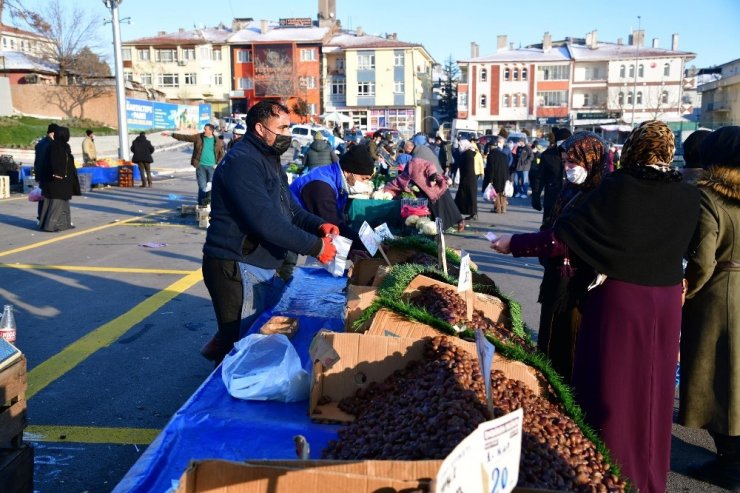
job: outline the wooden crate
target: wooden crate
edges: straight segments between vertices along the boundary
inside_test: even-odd
[[[118,187],[134,187],[134,175],[133,166],[118,166]]]
[[[10,196],[10,177],[6,175],[2,175],[4,176],[0,176],[0,199],[9,198]]]
[[[26,359],[23,355],[20,360],[0,372],[0,448],[17,447],[22,444],[23,431],[27,423],[25,392],[27,387]]]
[[[22,446],[14,449],[0,450],[0,490],[4,493],[33,493],[34,450],[28,443]]]

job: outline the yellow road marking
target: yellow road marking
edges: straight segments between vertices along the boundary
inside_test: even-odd
[[[73,233],[64,234],[42,241],[21,247],[1,252],[0,253],[0,257],[9,255],[41,247],[53,243],[94,232],[132,222],[138,221],[145,217],[147,217],[172,211],[172,209],[164,209],[140,216],[133,217],[103,225],[73,232]]]
[[[0,268],[5,268],[27,270],[56,270],[76,272],[95,272],[118,273],[131,273],[154,274],[183,275],[188,275],[193,271],[187,270],[161,269],[133,268],[101,267],[87,266],[44,265],[32,264],[14,264],[0,263]]]
[[[63,426],[29,425],[24,431],[24,439],[29,441],[52,442],[86,443],[129,444],[140,444],[147,445],[151,443],[161,430],[156,429],[132,428],[91,427],[75,426]]]
[[[28,386],[25,399],[30,400],[34,395],[65,374],[98,350],[108,346],[114,342],[134,326],[156,311],[176,296],[202,280],[202,271],[198,268],[142,302],[125,313],[85,335],[39,365],[28,373]]]

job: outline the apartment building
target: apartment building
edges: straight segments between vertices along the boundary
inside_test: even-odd
[[[435,61],[422,45],[400,41],[394,33],[383,37],[364,33],[359,27],[356,31],[345,31],[337,33],[323,47],[323,60],[322,76],[325,81],[323,103],[325,112],[337,112],[351,118],[353,126],[364,131],[373,131],[380,128],[396,128],[403,135],[408,137],[419,131],[430,131],[435,125],[431,113],[432,69]]]
[[[53,54],[54,46],[52,42],[46,38],[37,34],[0,23],[0,74],[8,78],[9,84],[55,84],[58,76],[58,64],[49,61],[49,56]]]
[[[230,113],[229,92],[231,88],[231,65],[230,50],[227,44],[228,37],[232,34],[232,30],[222,24],[216,27],[187,30],[181,28],[175,33],[160,32],[155,36],[131,40],[122,43],[122,55],[124,78],[140,84],[146,88],[152,88],[163,92],[168,101],[189,104],[201,102],[210,103],[214,115],[219,116]]]
[[[682,102],[685,63],[695,55],[678,50],[678,35],[673,36],[671,49],[660,49],[658,40],[654,39],[651,47],[644,47],[644,30],[632,32],[628,44],[598,42],[596,30],[587,34],[585,38],[569,38],[553,42],[549,33],[544,34],[542,42],[515,50],[505,36],[498,36],[496,54],[480,57],[473,51],[470,59],[458,61],[461,71],[461,82],[458,87],[458,117],[476,120],[482,130],[497,131],[499,127],[533,130],[540,126],[565,125],[573,128],[594,129],[603,125],[614,125],[618,128],[626,128],[648,119],[677,120],[693,111]]]
[[[696,89],[702,94],[702,123],[710,124],[714,127],[724,125],[740,125],[740,58],[719,66],[713,71],[718,72],[712,80],[701,85]]]

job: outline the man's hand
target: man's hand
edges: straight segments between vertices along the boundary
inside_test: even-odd
[[[171,136],[172,133],[168,131],[163,131],[162,133],[161,131],[161,135],[167,137]]]
[[[328,264],[335,258],[336,254],[336,247],[331,243],[331,238],[327,237],[321,238],[322,244],[322,248],[319,254],[316,258],[323,264]]]
[[[512,235],[510,234],[502,234],[495,240],[491,244],[491,248],[499,253],[505,254],[509,254],[512,252],[510,247]]]
[[[338,236],[340,233],[339,229],[336,225],[329,223],[324,223],[319,226],[319,236],[322,237]]]

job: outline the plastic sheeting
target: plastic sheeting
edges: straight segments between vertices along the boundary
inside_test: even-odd
[[[149,493],[166,492],[175,485],[191,460],[218,458],[237,461],[251,459],[296,459],[293,435],[300,434],[306,437],[311,447],[310,457],[317,460],[329,440],[335,439],[338,425],[315,424],[309,420],[307,401],[292,403],[245,401],[231,398],[222,382],[220,365],[175,414],[168,424],[115,488],[113,493],[136,492]],[[279,314],[299,318],[299,329],[291,340],[299,355],[304,368],[311,368],[308,349],[313,336],[322,328],[339,332],[343,331],[346,277],[334,278],[322,268],[297,268],[292,279],[274,309],[265,313],[255,321],[248,333],[258,332],[260,327],[273,315]]]

